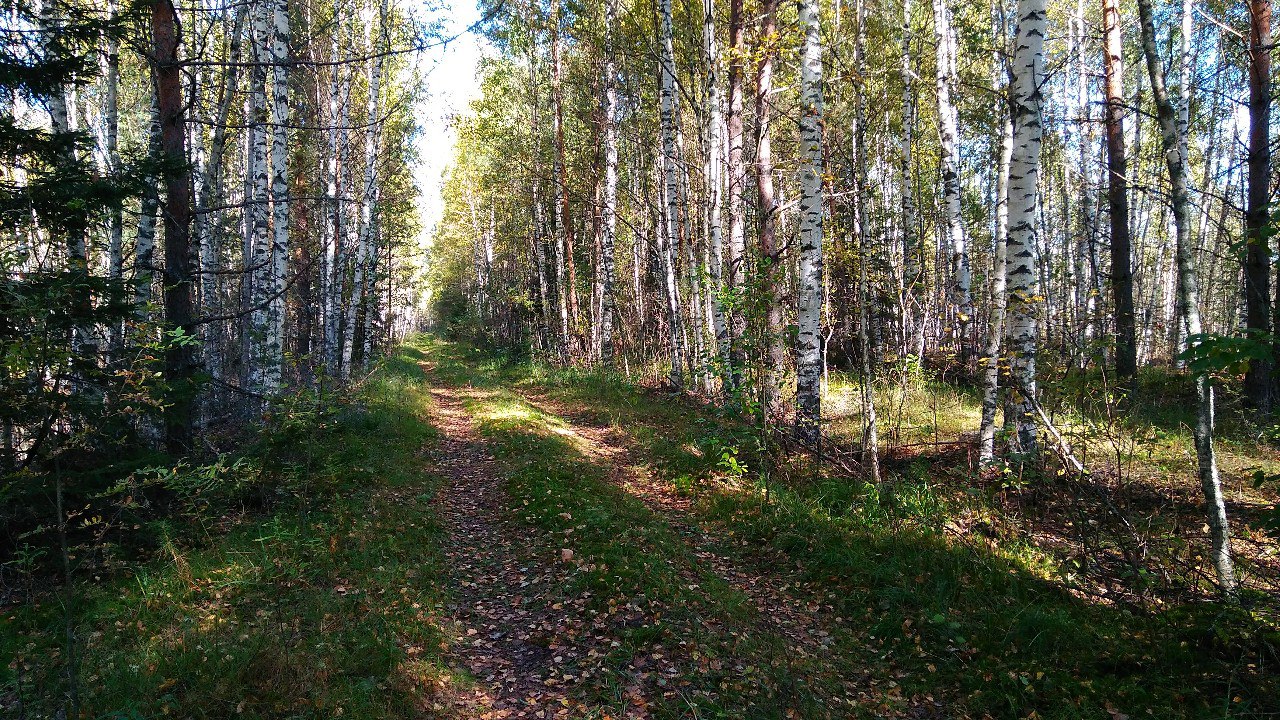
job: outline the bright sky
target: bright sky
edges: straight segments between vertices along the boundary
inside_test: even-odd
[[[425,78],[428,94],[416,110],[422,131],[416,143],[421,162],[415,175],[420,193],[419,207],[424,225],[424,236],[420,243],[425,247],[431,232],[442,212],[440,191],[443,173],[450,160],[455,136],[450,120],[453,115],[467,112],[470,102],[477,96],[476,71],[486,40],[465,30],[480,18],[474,0],[451,0],[451,8],[433,11],[424,7],[421,11],[428,16],[436,13],[448,19],[441,36],[446,37],[458,36],[445,46],[434,48],[420,55],[418,65]]]

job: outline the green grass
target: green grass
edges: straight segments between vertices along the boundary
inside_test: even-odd
[[[353,396],[332,411],[308,412],[304,404],[281,409],[266,437],[245,453],[253,491],[235,496],[245,502],[203,502],[154,523],[152,529],[161,540],[154,559],[109,577],[80,578],[73,591],[41,594],[33,605],[8,610],[0,618],[4,706],[15,710],[19,701],[27,717],[52,717],[67,688],[61,603],[74,596],[79,642],[78,687],[84,717],[311,717],[416,718],[442,676],[441,633],[434,616],[442,597],[439,532],[430,503],[438,482],[424,471],[423,453],[432,445],[419,350],[410,347],[387,359]]]
[[[429,718],[445,686],[460,681],[447,668],[448,637],[441,618],[448,593],[432,499],[441,482],[429,472],[431,384],[459,394],[506,473],[511,519],[537,529],[529,541],[573,549],[580,566],[544,605],[584,598],[592,611],[638,607],[639,620],[608,625],[603,675],[584,687],[584,717],[623,716],[631,662],[657,650],[675,654],[688,672],[648,709],[654,717],[745,718],[881,717],[936,712],[948,717],[1039,718],[1263,718],[1280,714],[1280,632],[1255,617],[1266,604],[1240,610],[1205,601],[1133,606],[1084,597],[1069,591],[1070,559],[1039,544],[1029,514],[1008,509],[1026,490],[973,482],[966,469],[925,456],[900,464],[882,485],[816,473],[799,460],[773,474],[766,503],[750,431],[713,407],[630,384],[618,375],[510,361],[467,346],[423,338],[390,358],[349,396],[336,404],[299,402],[280,407],[263,437],[209,481],[184,466],[157,491],[169,509],[135,530],[153,552],[145,562],[81,574],[72,591],[38,590],[34,602],[0,612],[0,707],[52,718],[66,690],[62,603],[73,601],[78,639],[78,686],[85,717]],[[627,447],[635,472],[669,483],[695,500],[687,520],[704,526],[714,549],[742,566],[800,583],[838,618],[829,652],[819,658],[799,658],[741,593],[706,566],[677,525],[613,482],[610,465],[571,432],[573,423],[607,424]],[[860,706],[847,712],[824,703],[846,679],[861,693]],[[946,405],[972,402],[963,391],[938,387]],[[744,474],[726,472],[725,453],[747,466]],[[938,433],[952,432],[918,401]],[[1177,428],[1164,431],[1171,449],[1180,441]]]
[[[1279,635],[1245,610],[1197,601],[1149,609],[1076,597],[1064,584],[1064,565],[1023,532],[997,521],[1000,506],[985,488],[954,492],[967,473],[963,468],[934,467],[924,457],[878,488],[857,480],[804,476],[773,484],[768,505],[750,478],[727,481],[718,467],[719,449],[744,440],[743,430],[706,407],[628,385],[616,375],[515,364],[499,367],[491,382],[541,392],[571,408],[585,420],[611,424],[662,479],[699,494],[696,516],[728,540],[726,551],[742,553],[744,561],[776,551],[788,556],[802,579],[826,589],[851,629],[831,656],[846,669],[860,658],[870,679],[866,711],[870,716],[903,708],[903,698],[945,698],[948,716],[1026,718],[1114,718],[1113,710],[1134,717],[1269,717],[1280,711]],[[972,400],[955,390],[945,400],[961,407]],[[963,533],[946,530],[961,522]]]
[[[849,663],[841,656],[807,661],[790,656],[785,638],[757,627],[758,620],[743,595],[704,567],[668,522],[609,480],[608,467],[583,452],[563,419],[528,402],[518,390],[541,387],[542,370],[494,361],[473,348],[441,343],[433,349],[434,373],[446,385],[470,388],[466,404],[505,470],[514,515],[569,545],[582,565],[560,597],[540,599],[547,605],[586,595],[593,609],[606,612],[612,607],[641,607],[647,619],[631,627],[613,627],[617,644],[606,659],[606,679],[595,684],[584,702],[603,714],[626,712],[616,699],[616,688],[629,683],[626,663],[659,649],[668,654],[694,653],[680,658],[692,669],[680,682],[682,691],[649,707],[656,717],[742,718],[826,717],[822,698]],[[557,378],[568,386],[608,393],[609,398],[594,407],[618,413],[638,400],[630,390],[615,382],[594,382],[590,375]],[[667,471],[690,469],[689,452],[673,447],[661,458]]]

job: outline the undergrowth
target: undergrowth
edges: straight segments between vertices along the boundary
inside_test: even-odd
[[[432,614],[441,598],[439,531],[430,503],[438,481],[424,473],[422,459],[435,435],[428,424],[420,350],[408,346],[386,360],[352,394],[338,398],[299,397],[274,408],[261,435],[239,453],[212,461],[175,460],[120,481],[117,502],[137,505],[131,516],[151,518],[128,530],[145,539],[139,559],[107,568],[76,557],[72,585],[36,590],[30,601],[0,612],[0,709],[21,718],[59,717],[78,706],[80,718],[226,717],[417,718],[441,675],[441,633]],[[65,643],[65,617],[70,612],[74,643]]]
[[[852,632],[833,651],[833,662],[870,657],[868,715],[893,712],[911,699],[945,698],[949,716],[1070,718],[1161,717],[1270,717],[1280,711],[1280,634],[1266,619],[1265,607],[1242,608],[1201,600],[1146,607],[1073,593],[1060,563],[1027,532],[1005,533],[1004,501],[1009,488],[978,482],[957,493],[957,482],[971,477],[963,463],[936,465],[925,457],[898,467],[879,487],[855,478],[830,476],[810,468],[775,480],[766,501],[749,454],[741,452],[744,430],[709,406],[630,384],[615,374],[520,363],[494,363],[490,382],[543,393],[572,408],[581,421],[611,425],[663,480],[697,496],[696,515],[747,561],[781,552],[801,581],[816,583],[830,591]],[[594,497],[599,489],[569,491],[541,475],[567,452],[562,449],[512,452],[517,467],[530,467],[531,482],[552,484],[549,497],[560,503],[580,492]],[[509,417],[501,432],[528,426],[531,416]],[[595,529],[605,538],[617,527],[602,520]],[[533,516],[554,518],[555,507],[538,508]],[[725,456],[734,457],[735,472],[726,472]],[[564,476],[580,478],[576,464]],[[628,517],[627,525],[651,520]],[[650,552],[672,553],[665,545]],[[547,490],[535,483],[530,494]]]

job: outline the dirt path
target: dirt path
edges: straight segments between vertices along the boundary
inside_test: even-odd
[[[672,687],[699,669],[679,648],[655,646],[640,652],[610,674],[604,662],[626,630],[651,622],[652,607],[628,606],[601,612],[591,609],[590,593],[574,594],[572,579],[578,567],[561,556],[559,539],[533,529],[519,518],[503,488],[502,469],[480,436],[463,398],[483,398],[484,390],[441,387],[432,390],[434,423],[442,435],[434,469],[447,480],[438,501],[448,538],[444,546],[457,601],[450,608],[455,668],[474,678],[442,694],[437,711],[448,705],[456,718],[648,718],[650,704],[673,697]],[[695,520],[689,499],[675,493],[667,482],[647,471],[641,457],[634,457],[625,433],[584,420],[576,408],[525,391],[525,400],[565,421],[557,432],[572,439],[579,450],[611,470],[613,481],[668,523],[688,546],[696,562],[680,571],[694,588],[707,571],[747,598],[754,610],[752,623],[731,633],[773,638],[781,656],[724,658],[740,667],[755,663],[801,665],[811,681],[824,674],[822,698],[826,711],[812,717],[848,717],[866,697],[867,677],[841,675],[830,659],[834,644],[848,639],[841,620],[821,597],[770,558],[732,552]],[[699,621],[719,626],[725,619],[705,616]]]
[[[477,434],[469,413],[455,391],[447,388],[433,390],[435,423],[442,435],[435,469],[448,481],[438,501],[448,538],[445,549],[456,590],[456,603],[451,609],[456,627],[455,657],[475,681],[472,687],[460,691],[450,699],[459,718],[548,718],[568,716],[573,705],[558,667],[560,663],[549,636],[561,620],[550,616],[536,600],[560,580],[550,558],[537,556],[536,543],[527,542],[530,529],[517,527],[507,517],[507,499],[500,484],[500,468]]]
[[[692,515],[693,497],[678,492],[671,484],[655,476],[633,452],[625,432],[610,426],[593,423],[577,409],[543,395],[525,391],[522,395],[528,403],[562,420],[584,453],[597,458],[606,466],[612,468],[612,479],[623,490],[644,502],[651,510],[673,527],[699,561],[734,589],[745,595],[756,609],[760,629],[786,638],[791,652],[802,658],[820,658],[828,656],[839,635],[848,634],[830,602],[782,565],[782,557],[761,556],[759,548],[753,548],[751,560],[726,550],[724,538],[717,539]],[[865,696],[866,685],[846,677],[841,683],[844,696],[827,698],[828,702],[853,707]]]

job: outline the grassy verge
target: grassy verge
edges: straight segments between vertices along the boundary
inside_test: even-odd
[[[751,482],[725,483],[718,461],[721,449],[741,440],[741,432],[706,408],[631,386],[613,375],[514,365],[496,368],[489,383],[533,390],[557,400],[586,420],[614,425],[660,477],[699,494],[696,514],[724,537],[746,541],[745,561],[763,550],[783,553],[804,579],[827,589],[851,630],[832,651],[833,663],[864,659],[868,715],[891,712],[907,701],[945,697],[949,716],[1026,718],[1207,717],[1269,717],[1280,711],[1279,635],[1245,610],[1192,602],[1154,608],[1120,605],[1071,593],[1051,557],[1037,549],[1034,536],[984,533],[973,512],[997,513],[999,504],[980,486],[954,499],[935,477],[949,470],[921,461],[879,488],[848,479],[810,478],[775,485],[768,505]],[[527,445],[507,452],[517,464],[535,468],[526,497],[550,490],[550,497],[594,496],[602,490],[582,485],[576,465],[562,480],[544,478],[545,471],[566,449],[552,453]],[[603,537],[620,528],[602,520]],[[653,522],[637,517],[619,525]],[[535,515],[554,517],[552,506]]]
[[[430,503],[438,482],[423,471],[422,453],[432,445],[419,350],[410,347],[387,359],[353,395],[338,403],[300,403],[280,410],[262,439],[233,463],[234,473],[212,473],[201,481],[183,482],[201,471],[182,465],[161,488],[144,494],[162,497],[176,509],[138,530],[160,540],[153,558],[106,575],[83,576],[72,588],[38,594],[32,602],[0,613],[0,708],[27,717],[53,717],[74,686],[83,717],[311,717],[418,718],[442,676],[442,636],[432,613],[442,598],[437,526]],[[69,663],[63,637],[63,604],[73,602],[76,635],[74,683],[67,680]]]

